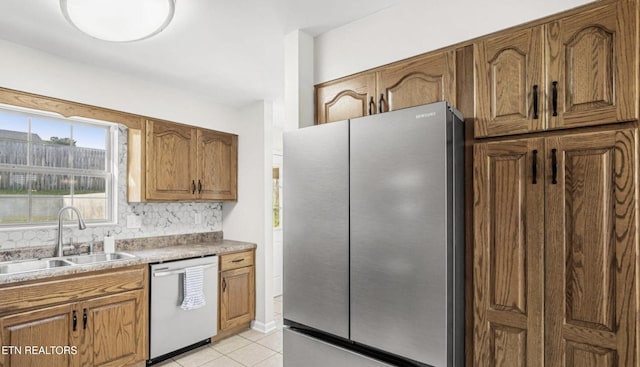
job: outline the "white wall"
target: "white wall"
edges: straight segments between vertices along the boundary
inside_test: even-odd
[[[477,37],[594,1],[592,0],[520,0],[516,2],[509,0],[488,0],[480,1],[458,0],[405,0],[394,6],[316,37],[315,42],[315,84],[320,83],[369,69]]]
[[[313,125],[314,121],[314,91],[313,87],[314,83],[314,59],[313,55],[314,49],[314,39],[308,34],[300,30],[296,30],[286,35],[284,42],[284,66],[285,70],[284,81],[284,97],[285,113],[284,130],[296,129],[300,127]]]
[[[245,241],[257,243],[256,258],[256,319],[252,328],[265,332],[275,329],[275,322],[273,318],[273,294],[272,290],[273,280],[273,262],[271,213],[272,187],[271,175],[272,143],[271,128],[273,121],[273,111],[272,104],[268,102],[258,102],[242,109],[238,125],[239,145],[248,148],[239,151],[238,162],[238,201],[234,203],[224,203],[223,208],[223,228],[225,237]]]
[[[20,45],[0,40],[0,86],[4,87],[127,112],[140,114],[228,132],[237,133],[238,109],[217,104],[204,96],[192,94],[107,70],[76,62]]]

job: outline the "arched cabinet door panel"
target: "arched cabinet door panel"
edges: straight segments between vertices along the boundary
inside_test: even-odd
[[[375,73],[371,72],[343,79],[316,87],[316,123],[319,124],[338,121],[375,114],[377,111],[377,103],[375,100],[375,90],[376,86]]]
[[[477,117],[475,123],[475,133],[476,137],[508,135],[539,131],[545,129],[544,107],[540,100],[543,96],[543,72],[542,53],[543,47],[542,26],[489,38],[476,44],[474,52],[476,75],[476,89]]]
[[[636,40],[637,27],[635,2],[623,0],[550,23],[546,27],[547,47],[546,51],[548,67],[546,86],[551,89],[546,102],[550,111],[549,124],[550,129],[612,123],[637,119],[636,65],[637,61],[636,53],[631,51],[637,47]],[[554,101],[554,82],[556,96]]]
[[[378,93],[376,101],[378,105],[378,111],[386,112],[440,101],[448,101],[453,104],[456,95],[455,82],[455,54],[453,50],[444,52],[433,54],[391,67],[382,69],[378,74]]]

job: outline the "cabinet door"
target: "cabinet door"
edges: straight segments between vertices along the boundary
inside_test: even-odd
[[[242,268],[221,272],[220,283],[220,330],[225,330],[250,322],[254,317],[255,311],[254,266]]]
[[[386,112],[408,107],[440,101],[448,101],[455,104],[455,54],[453,50],[425,56],[410,62],[381,70],[378,75],[378,111]]]
[[[545,341],[548,366],[627,367],[636,366],[638,358],[636,350],[637,294],[636,274],[637,248],[637,129],[629,129],[573,135],[548,139],[546,146],[550,168],[547,173],[546,252],[546,263]],[[552,183],[554,149],[557,165],[557,180]]]
[[[11,351],[4,350],[0,355],[0,366],[5,367],[44,366],[60,367],[77,366],[78,340],[78,330],[73,331],[73,304],[51,307],[36,311],[21,313],[0,319],[2,330],[0,345],[17,347]],[[75,348],[75,355],[70,348],[67,352],[58,353],[45,350],[41,352],[40,347],[46,348],[57,347]],[[35,350],[26,350],[36,346]]]
[[[475,66],[477,78],[476,82],[477,116],[475,123],[475,137],[507,135],[543,130],[545,126],[543,106],[543,67],[542,62],[543,46],[542,27],[535,27],[529,29],[489,38],[476,44],[474,51]],[[537,107],[533,99],[537,98]]]
[[[375,73],[362,74],[335,82],[333,82],[316,87],[316,123],[319,124],[344,120],[352,118],[365,116],[376,113],[375,92]]]
[[[147,120],[146,125],[146,177],[147,189],[146,196],[148,200],[195,200],[196,158],[196,128],[170,123]]]
[[[237,200],[237,135],[229,134],[209,130],[197,129],[198,171],[198,191],[200,199],[209,200]]]
[[[474,305],[474,367],[544,367],[543,342],[543,313],[544,281],[543,234],[544,216],[543,139],[526,139],[479,144],[474,145]]]
[[[95,299],[81,304],[78,308],[78,313],[82,315],[80,323],[82,334],[82,349],[80,354],[81,366],[127,366],[146,359],[147,355],[147,334],[148,326],[146,309],[149,305],[145,302],[144,291],[138,290]]]
[[[549,124],[549,128],[561,128],[619,122],[633,120],[637,118],[637,94],[636,90],[637,78],[637,42],[635,1],[622,0],[551,23],[546,26],[548,71],[546,81]],[[553,82],[557,91],[556,105],[557,115],[554,115]]]

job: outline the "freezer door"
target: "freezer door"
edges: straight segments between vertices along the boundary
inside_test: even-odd
[[[351,215],[351,340],[436,367],[447,367],[448,350],[449,296],[447,286],[449,268],[447,227],[449,175],[447,168],[447,108],[444,102],[351,120],[351,165],[350,169],[351,183],[350,197]]]
[[[325,367],[329,366],[334,367],[376,367],[393,366],[367,357],[317,339],[290,329],[286,327],[283,331],[283,367]]]
[[[349,183],[348,152],[348,121],[344,121],[287,132],[284,137],[283,196],[284,263],[283,268],[284,304],[283,315],[286,319],[345,338],[349,337],[349,302],[348,285],[349,247],[348,240],[349,210],[348,187]]]

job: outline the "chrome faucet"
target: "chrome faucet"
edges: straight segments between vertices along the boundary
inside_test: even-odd
[[[86,225],[84,220],[78,208],[71,206],[65,206],[59,210],[58,215],[58,231],[57,248],[57,252],[56,256],[61,257],[63,256],[63,251],[73,248],[73,246],[63,246],[63,231],[62,216],[65,211],[69,209],[75,212],[78,218],[78,229],[82,230],[86,229]]]

